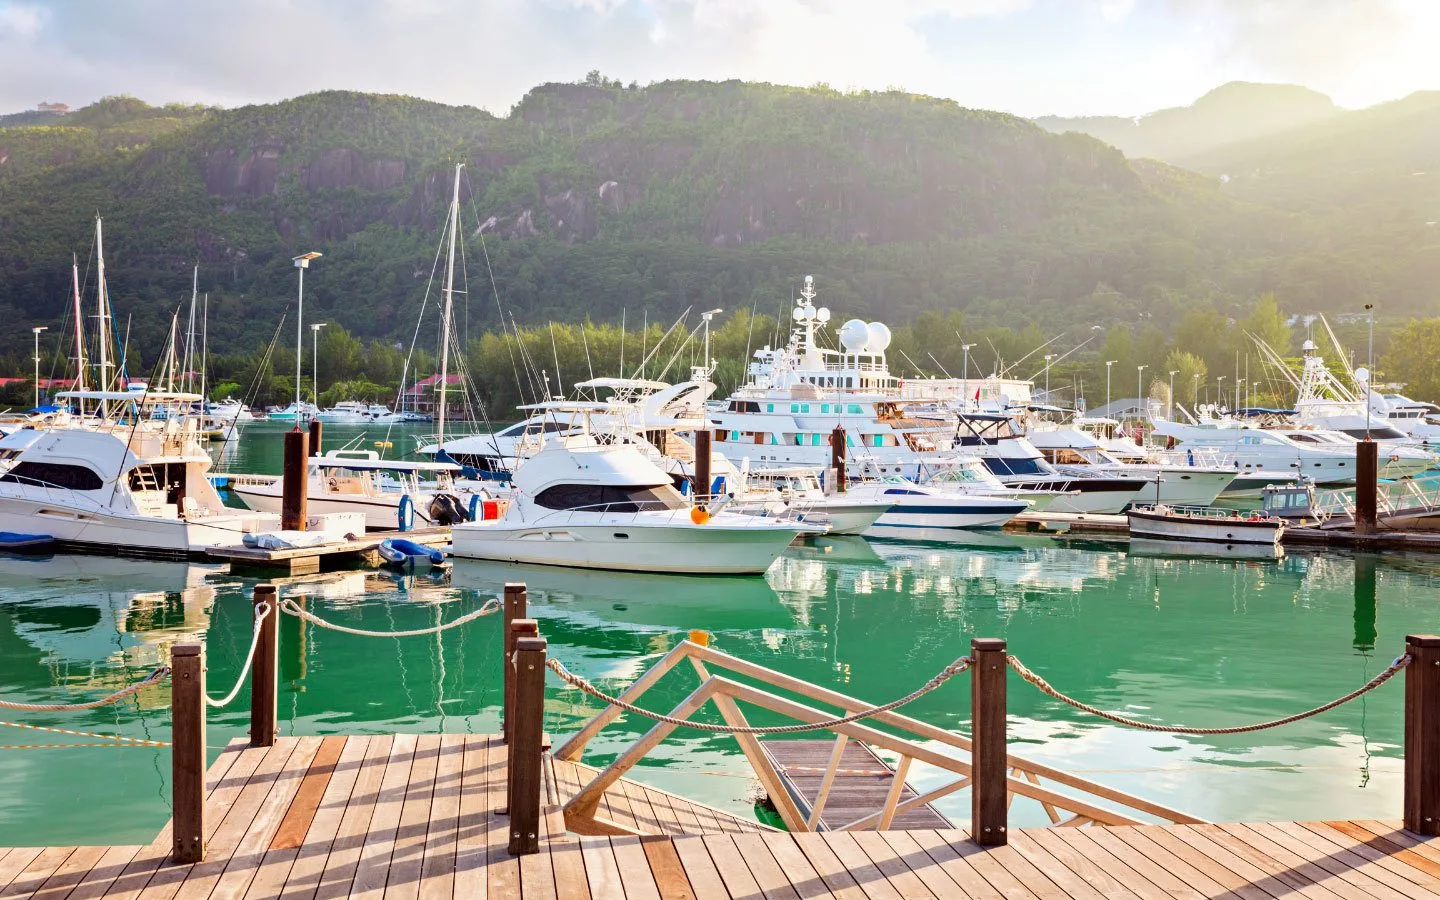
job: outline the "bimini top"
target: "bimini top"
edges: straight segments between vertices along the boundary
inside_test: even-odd
[[[667,382],[641,379],[631,379],[616,377],[599,377],[577,383],[573,386],[580,390],[599,390],[603,389],[620,390],[661,390],[670,386]]]
[[[192,393],[149,391],[109,391],[87,390],[85,391],[65,391],[54,394],[57,398],[68,399],[128,402],[161,403],[176,402],[174,403],[197,402],[203,399],[201,395]]]

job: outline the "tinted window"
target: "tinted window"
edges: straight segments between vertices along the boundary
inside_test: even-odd
[[[1046,474],[1037,460],[1029,459],[1007,459],[984,457],[983,462],[992,473],[999,475],[1025,475]]]
[[[606,485],[564,484],[547,488],[535,496],[535,502],[545,508],[560,510],[590,509],[596,511],[623,512],[634,512],[643,509],[675,509],[683,507],[684,503],[675,490],[667,485],[634,487]]]
[[[76,490],[93,491],[103,488],[103,481],[97,474],[87,467],[75,465],[23,461],[16,464],[0,481],[33,484],[39,483],[45,485]]]

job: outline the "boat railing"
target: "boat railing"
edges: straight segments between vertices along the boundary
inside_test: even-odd
[[[91,497],[85,492],[30,477],[9,472],[0,477],[0,488],[5,484],[17,484],[23,487],[42,489],[45,493],[45,499],[55,502],[62,502],[69,505],[83,507],[97,511],[107,511],[107,506]]]
[[[630,518],[619,520],[609,524],[622,524],[627,521],[635,521],[643,514],[648,514],[669,512],[672,518],[690,522],[690,507],[675,507],[663,500],[645,501],[636,501],[626,500],[578,506],[562,510],[552,510],[531,521],[529,524],[543,525],[561,522],[568,524],[573,523],[576,514],[621,516],[629,514]]]
[[[1130,508],[1135,511],[1162,515],[1167,514],[1181,515],[1188,518],[1219,521],[1239,519],[1266,520],[1279,518],[1264,510],[1244,511],[1236,509],[1221,507],[1195,506],[1178,505],[1161,503],[1135,504]]]

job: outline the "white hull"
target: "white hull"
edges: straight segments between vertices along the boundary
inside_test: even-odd
[[[364,513],[366,529],[383,530],[396,530],[399,526],[399,507],[401,495],[376,497],[364,496],[347,497],[315,492],[313,483],[307,499],[307,510],[310,514],[323,513]],[[279,475],[275,477],[273,487],[236,481],[231,487],[231,492],[241,499],[250,509],[275,514],[281,513],[283,500]],[[412,497],[415,527],[427,527],[432,524],[427,515],[430,499],[428,495]]]
[[[1143,496],[1143,489],[1126,488],[1118,490],[1093,490],[1059,496],[1048,507],[1046,511],[1083,514],[1119,514],[1131,503]]]
[[[1237,477],[1234,471],[1209,471],[1205,470],[1187,471],[1183,468],[1158,468],[1147,473],[1152,479],[1158,474],[1160,478],[1157,500],[1154,481],[1139,491],[1132,502],[1155,502],[1179,506],[1210,506],[1230,485]],[[1138,467],[1139,471],[1131,469],[1134,474],[1147,471],[1145,467]]]
[[[826,501],[814,504],[812,508],[825,517],[829,524],[829,534],[838,535],[859,535],[872,525],[887,511],[888,507],[875,504],[847,504],[842,501]]]
[[[1228,544],[1250,544],[1273,545],[1278,543],[1284,530],[1284,524],[1274,519],[1249,520],[1236,517],[1189,517],[1181,515],[1162,515],[1132,511],[1129,516],[1131,536],[1174,541],[1193,541]]]
[[[454,528],[452,552],[455,557],[522,563],[642,572],[714,574],[763,574],[788,546],[797,532],[788,528],[676,523],[665,525],[641,525],[637,523],[569,524],[528,524],[504,520],[467,524]]]
[[[866,534],[874,536],[883,532],[887,537],[902,529],[969,529],[1001,527],[1029,508],[1029,504],[1022,501],[1006,501],[975,497],[974,502],[964,499],[948,502],[941,498],[925,497],[924,503],[900,504],[881,516]]]
[[[241,546],[244,533],[277,528],[279,523],[271,516],[257,515],[211,516],[202,521],[138,516],[70,506],[45,500],[5,497],[0,499],[0,531],[47,534],[68,545],[123,554],[177,556],[202,555],[208,548]]]

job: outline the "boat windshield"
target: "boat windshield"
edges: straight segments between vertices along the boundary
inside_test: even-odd
[[[560,484],[545,488],[533,498],[538,505],[554,510],[590,510],[600,512],[635,512],[643,510],[671,510],[682,509],[688,504],[675,488],[669,485],[627,486],[588,484]]]
[[[1038,459],[1028,458],[1010,458],[984,457],[983,462],[990,471],[997,475],[1030,475],[1049,474]]]

